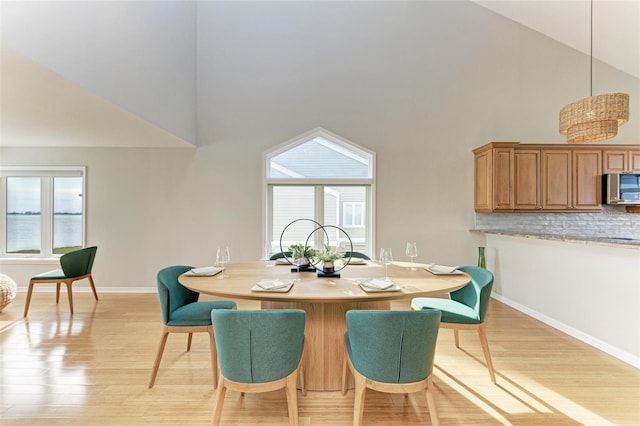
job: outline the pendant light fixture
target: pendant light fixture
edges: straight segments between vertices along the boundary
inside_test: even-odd
[[[569,104],[562,108],[559,115],[559,129],[561,134],[567,134],[567,143],[574,144],[603,140],[617,136],[618,126],[622,125],[628,121],[629,113],[629,95],[625,93],[613,93],[593,96],[593,0],[591,0],[590,43],[590,97],[579,100]]]

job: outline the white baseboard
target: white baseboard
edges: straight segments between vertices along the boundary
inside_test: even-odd
[[[634,355],[620,349],[592,336],[527,307],[493,292],[491,297],[519,311],[544,323],[600,350],[622,361],[640,369],[640,357]]]

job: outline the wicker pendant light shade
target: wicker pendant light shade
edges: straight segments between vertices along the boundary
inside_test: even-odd
[[[588,97],[566,105],[560,112],[560,134],[567,134],[567,142],[571,144],[603,140],[617,136],[618,126],[627,122],[629,117],[629,95],[624,93],[615,93]]]
[[[571,103],[562,108],[559,115],[559,130],[561,134],[567,134],[567,143],[574,144],[603,140],[617,136],[619,126],[627,122],[629,117],[629,95],[624,93],[613,93],[593,96],[593,0],[591,0],[591,20],[590,25],[591,31],[590,54],[590,84],[591,96]]]

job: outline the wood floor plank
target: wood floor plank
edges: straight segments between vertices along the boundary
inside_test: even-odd
[[[100,294],[100,301],[94,301],[91,293],[74,293],[75,314],[71,316],[64,298],[56,306],[54,294],[38,293],[33,296],[28,319],[23,319],[24,293],[0,313],[0,422],[1,426],[22,425],[206,425],[211,424],[215,394],[211,383],[208,342],[205,335],[194,335],[192,350],[186,353],[186,336],[170,334],[154,389],[147,387],[162,327],[156,294]],[[442,425],[476,425],[499,424],[526,425],[640,425],[640,371],[633,367],[493,300],[490,307],[487,333],[497,377],[497,385],[491,384],[477,333],[461,332],[461,349],[455,349],[451,330],[441,330],[438,340],[434,375],[435,397]],[[229,391],[225,400],[222,424],[247,425],[288,425],[285,391],[243,395]],[[425,394],[419,393],[406,396],[367,391],[364,416],[365,425],[421,425],[430,423]],[[352,420],[353,394],[351,390],[345,397],[339,392],[312,392],[298,397],[300,425],[350,425]],[[239,309],[258,308],[257,302],[238,301]],[[394,302],[392,309],[408,309],[408,302]]]

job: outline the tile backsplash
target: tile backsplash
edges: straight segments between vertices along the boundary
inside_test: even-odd
[[[519,231],[523,233],[604,238],[627,238],[640,239],[640,213],[627,213],[624,207],[602,205],[602,212],[596,213],[476,213],[475,229]]]

